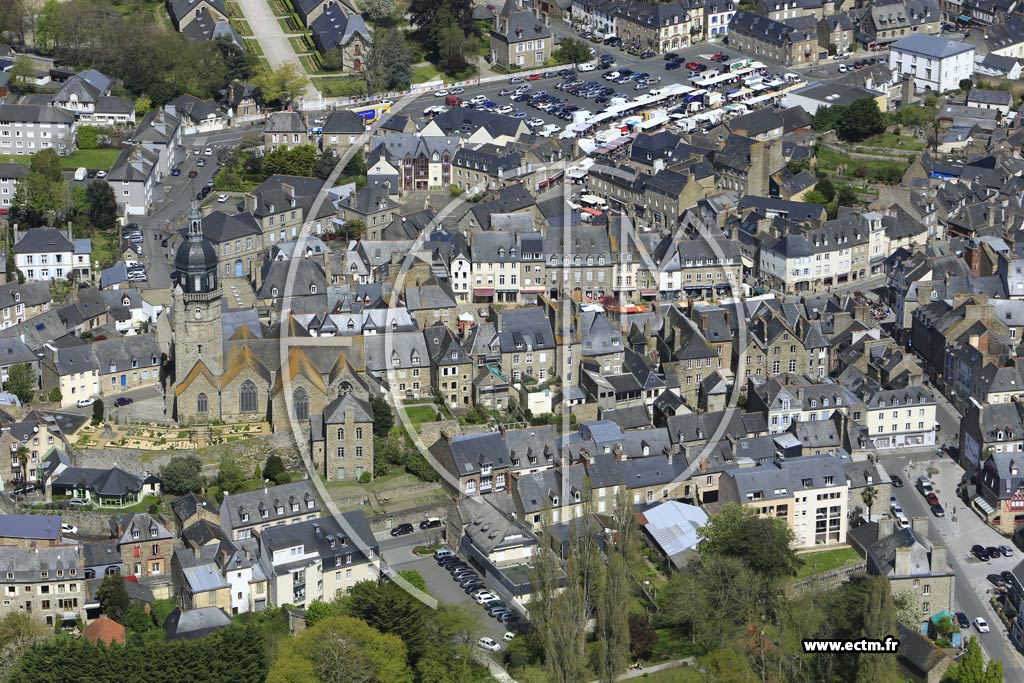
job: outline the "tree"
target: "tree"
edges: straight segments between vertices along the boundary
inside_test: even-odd
[[[278,482],[278,478],[287,473],[284,463],[281,457],[275,454],[271,454],[267,458],[262,470],[262,478],[271,481]]]
[[[25,94],[35,92],[35,87],[34,82],[36,69],[31,59],[24,55],[19,55],[15,60],[9,72],[10,76],[9,82],[12,90],[20,94]]]
[[[373,432],[376,437],[386,437],[389,433],[394,424],[394,416],[390,406],[384,398],[376,395],[371,395],[369,399],[369,403],[372,410],[373,422]]]
[[[630,652],[630,640],[631,634],[628,610],[623,607],[630,602],[631,595],[627,581],[627,568],[622,554],[613,548],[608,554],[607,564],[601,574],[597,585],[596,608],[596,625],[597,647],[595,651],[595,669],[602,681],[614,683],[618,675],[625,670]]]
[[[418,601],[393,582],[377,583],[365,581],[355,585],[341,606],[345,614],[362,620],[382,633],[398,636],[408,649],[410,660],[414,664],[429,645],[426,629],[427,617],[426,608]]]
[[[554,58],[561,63],[569,63],[576,65],[580,63],[589,61],[591,58],[589,47],[581,40],[574,38],[565,38],[554,54]]]
[[[312,176],[317,158],[317,149],[311,144],[305,144],[290,148],[278,148],[266,154],[263,159],[262,170],[265,176],[277,175]]]
[[[823,133],[836,128],[840,116],[845,108],[838,106],[828,106],[824,107],[819,107],[812,117],[812,127],[815,131]]]
[[[969,92],[973,87],[973,83],[972,79],[968,77],[960,80],[958,84],[959,89],[965,92]]]
[[[136,603],[132,603],[125,613],[124,619],[123,623],[127,630],[139,633],[156,629],[156,625],[152,616],[140,605]]]
[[[56,212],[64,206],[63,182],[55,182],[48,180],[44,174],[30,171],[26,178],[19,182],[16,188],[11,207],[11,223],[18,223],[20,227],[27,228],[38,227],[53,222]]]
[[[644,659],[651,655],[659,637],[648,616],[639,614],[630,614],[628,618],[629,628],[629,644],[631,656],[636,659]]]
[[[335,47],[322,54],[321,61],[321,68],[326,71],[339,71],[343,69],[344,63],[344,55],[341,48]]]
[[[163,490],[174,495],[183,495],[201,490],[202,485],[202,479],[201,475],[202,461],[195,455],[173,456],[160,470],[161,484]]]
[[[118,210],[114,191],[106,180],[100,179],[94,179],[86,188],[87,213],[89,221],[94,227],[101,229],[108,229],[113,228],[117,220]]]
[[[838,203],[842,206],[853,206],[859,203],[857,196],[853,189],[847,185],[840,185],[838,189]]]
[[[974,638],[970,638],[967,642],[965,653],[958,663],[953,666],[947,676],[949,681],[956,683],[986,683],[984,659],[979,642]]]
[[[836,131],[840,138],[847,141],[857,142],[879,133],[884,132],[885,128],[884,118],[874,98],[867,97],[855,101],[846,107],[842,107],[836,126]]]
[[[97,149],[99,142],[99,135],[100,129],[94,126],[79,126],[77,130],[77,136],[76,140],[78,149]]]
[[[23,481],[28,481],[28,464],[30,452],[26,446],[22,445],[17,448],[16,457],[20,467],[20,472],[22,473]]]
[[[339,238],[346,241],[359,240],[364,236],[366,229],[365,222],[359,219],[352,219],[347,221],[337,229],[336,233]]]
[[[62,169],[60,164],[61,160],[56,151],[51,148],[47,148],[35,153],[32,157],[30,163],[30,171],[41,174],[48,180],[52,182],[59,182],[63,181]]]
[[[312,175],[325,181],[334,170],[338,162],[337,157],[332,149],[329,148],[322,151],[317,157],[314,166]]]
[[[835,188],[832,182],[829,178],[825,177],[820,179],[816,184],[815,189],[823,195],[826,204],[831,202],[835,196],[836,193]]]
[[[411,570],[404,570],[399,572],[399,575],[411,585],[421,591],[425,593],[427,592],[427,586],[426,581],[422,575],[416,570],[409,569]]]
[[[246,479],[246,475],[242,467],[237,458],[230,454],[225,454],[220,461],[217,477],[218,486],[224,491],[231,493],[237,493]]]
[[[153,102],[147,96],[140,96],[135,102],[135,112],[138,117],[142,117],[153,108]]]
[[[414,3],[410,3],[408,11],[411,21],[419,30],[429,32],[438,16],[445,12],[454,18],[455,22],[465,31],[473,33],[478,31],[472,15],[472,0],[418,0]]]
[[[863,610],[862,627],[862,638],[882,641],[896,634],[896,614],[889,581],[883,577],[875,576],[866,581],[867,594]],[[897,669],[896,655],[892,653],[861,653],[857,659],[857,668],[856,683],[899,683],[900,679]]]
[[[790,548],[794,534],[782,518],[760,518],[755,510],[736,504],[726,504],[699,532],[701,537],[700,556],[719,555],[730,556],[742,559],[750,568],[770,579],[794,575],[802,562]]]
[[[4,391],[15,394],[23,404],[33,399],[38,384],[36,376],[31,366],[27,363],[12,366],[8,372],[8,380],[3,384]]]
[[[413,58],[403,34],[394,28],[390,28],[375,32],[373,45],[367,58],[366,73],[368,88],[375,93],[407,89],[412,81],[412,68]]]
[[[867,509],[869,521],[870,520],[873,506],[878,496],[878,489],[873,486],[867,486],[861,493],[861,498]]]
[[[93,405],[93,414],[92,421],[94,424],[98,424],[103,421],[104,417],[105,407],[102,399],[96,399]]]
[[[254,55],[237,44],[228,35],[219,35],[214,42],[223,58],[226,69],[225,80],[229,82],[236,81],[247,81],[253,77],[257,61]]]
[[[265,67],[259,69],[252,80],[252,84],[260,88],[264,101],[270,103],[276,103],[283,106],[289,104],[303,92],[308,82],[307,78],[292,63],[287,63],[276,69]]]
[[[364,17],[375,24],[380,24],[390,19],[395,10],[395,4],[394,0],[360,0],[360,6]]]
[[[105,576],[97,592],[97,599],[99,600],[102,612],[109,618],[124,625],[126,615],[131,605],[131,601],[126,589],[124,577],[119,574]]]

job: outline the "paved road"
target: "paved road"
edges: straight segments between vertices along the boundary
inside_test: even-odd
[[[238,0],[243,14],[271,67],[276,70],[286,63],[291,63],[298,69],[299,73],[306,73],[286,35],[266,0]],[[319,97],[318,92],[308,80],[305,92],[306,97],[314,99]]]
[[[963,473],[959,465],[947,458],[937,459],[928,452],[908,454],[904,452],[893,456],[882,456],[888,472],[902,474],[907,486],[892,490],[908,517],[923,516],[929,519],[927,536],[932,541],[947,544],[947,557],[952,570],[956,573],[954,589],[954,606],[957,611],[965,612],[971,620],[982,615],[991,626],[991,633],[980,634],[972,627],[967,635],[978,638],[984,652],[989,658],[1003,661],[1006,681],[1024,681],[1024,660],[1009,641],[1005,628],[989,605],[990,586],[985,577],[989,574],[1013,569],[1020,561],[1020,557],[1002,558],[986,563],[979,562],[970,556],[970,547],[975,544],[986,546],[1007,544],[1007,540],[988,527],[955,497],[955,487]],[[926,502],[913,485],[913,481],[924,472],[927,467],[937,469],[939,473],[931,476],[937,490],[937,495],[947,511],[946,518],[936,518],[931,514]]]

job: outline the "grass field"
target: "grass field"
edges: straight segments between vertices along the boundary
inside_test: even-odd
[[[435,80],[443,79],[444,75],[437,71],[436,67],[431,64],[426,64],[414,67],[412,81],[414,84],[418,83],[422,83]]]
[[[101,268],[109,267],[113,264],[117,257],[118,239],[116,231],[96,231],[91,237],[92,245],[91,261],[100,263]]]
[[[317,78],[313,79],[313,83],[325,96],[332,97],[342,97],[366,94],[366,83],[363,79],[342,77],[330,77],[328,78]]]
[[[414,425],[418,425],[423,423],[436,421],[438,418],[435,411],[431,406],[421,405],[413,405],[405,408],[407,415]]]
[[[62,169],[68,170],[72,170],[82,167],[99,170],[109,170],[118,157],[120,149],[96,149],[94,150],[77,150],[68,156],[61,158],[60,164]]]
[[[799,556],[804,562],[797,575],[796,579],[804,579],[819,573],[826,572],[860,562],[861,558],[856,551],[848,547],[803,554]]]
[[[28,165],[31,163],[31,155],[0,155],[0,163],[18,163]]]

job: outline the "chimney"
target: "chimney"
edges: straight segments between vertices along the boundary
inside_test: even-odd
[[[499,428],[500,435],[502,440],[505,440],[506,436],[506,428],[504,425],[500,425]]]
[[[612,447],[617,461],[625,461],[627,458],[623,448],[621,444],[616,444]]]
[[[947,546],[944,544],[933,544],[930,560],[930,570],[932,574],[945,573],[951,571],[947,559]]]
[[[893,520],[889,515],[884,515],[878,520],[877,533],[877,540],[882,540],[892,535],[893,531]]]
[[[911,548],[907,547],[898,547],[895,552],[894,573],[896,577],[902,577],[909,576],[911,571]]]

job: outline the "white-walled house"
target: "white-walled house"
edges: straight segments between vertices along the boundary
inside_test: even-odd
[[[16,234],[14,250],[15,265],[23,274],[27,280],[36,281],[61,280],[73,275],[81,279],[88,280],[90,275],[91,261],[91,241],[87,239],[73,239],[70,230],[66,233],[56,228],[32,228],[24,233]]]
[[[912,76],[917,91],[931,91],[940,93],[958,89],[961,80],[971,77],[974,72],[975,45],[923,34],[914,34],[893,43],[890,48],[889,66],[895,72],[894,77],[898,79],[906,75]]]

